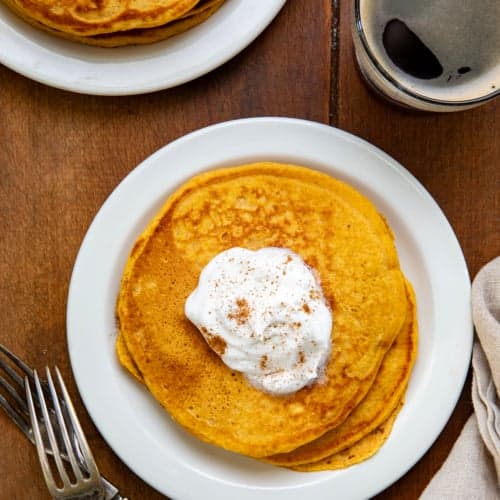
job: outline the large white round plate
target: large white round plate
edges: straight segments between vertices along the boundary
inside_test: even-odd
[[[123,180],[100,209],[85,237],[76,261],[70,285],[67,315],[69,352],[77,384],[88,411],[103,436],[119,456],[133,471],[158,490],[176,499],[300,499],[367,498],[382,490],[403,475],[428,449],[444,427],[457,401],[469,366],[472,338],[469,277],[462,253],[453,231],[436,203],[416,179],[398,163],[373,146],[349,134],[321,124],[285,118],[256,118],[223,123],[194,132],[171,143],[147,159]],[[335,472],[299,473],[264,464],[203,443],[177,427],[150,395],[119,366],[114,349],[116,330],[114,310],[122,269],[135,239],[172,191],[192,175],[211,168],[247,163],[259,160],[271,160],[301,164],[325,171],[350,183],[368,196],[386,217],[395,234],[402,267],[414,286],[417,296],[420,331],[419,353],[404,406],[386,443],[374,457],[358,465]]]
[[[0,2],[0,63],[32,79],[51,86],[82,93],[101,95],[122,95],[146,93],[175,86],[194,79],[216,68],[240,52],[259,35],[278,13],[286,0],[226,0],[225,4],[208,20],[186,32],[161,42],[142,46],[111,48],[92,47],[64,40],[32,27],[20,19]]]

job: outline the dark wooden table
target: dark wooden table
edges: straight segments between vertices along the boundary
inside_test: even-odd
[[[275,115],[305,118],[337,126],[373,142],[407,167],[425,186],[445,212],[462,246],[471,276],[500,251],[499,215],[500,129],[500,99],[477,109],[455,114],[427,114],[404,111],[378,99],[364,84],[355,67],[349,28],[351,1],[313,0],[290,0],[269,28],[246,50],[213,73],[177,88],[135,97],[93,97],[57,90],[29,80],[0,65],[0,340],[37,367],[58,364],[66,378],[102,472],[118,485],[131,500],[162,498],[120,462],[98,433],[86,413],[76,389],[69,364],[65,327],[65,311],[68,285],[75,256],[91,220],[106,197],[130,170],[161,146],[193,130],[216,122],[248,116]],[[0,416],[0,499],[48,499],[35,451],[2,412]],[[468,384],[442,435],[414,468],[379,497],[416,499],[445,458],[471,411]]]

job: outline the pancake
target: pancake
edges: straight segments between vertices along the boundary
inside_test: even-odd
[[[415,298],[411,285],[407,283],[409,303],[409,310],[403,327],[390,349],[385,356],[372,387],[366,396],[341,425],[327,432],[315,440],[285,454],[268,457],[264,460],[277,465],[290,466],[318,461],[353,445],[384,423],[398,406],[405,392],[417,353],[418,328],[417,323]],[[369,449],[365,442],[364,449]]]
[[[162,25],[179,18],[196,6],[199,0],[120,0],[116,1],[102,0],[79,0],[75,2],[69,2],[65,0],[9,0],[10,4],[14,5],[17,11],[23,13],[25,17],[37,21],[45,26],[66,33],[82,36],[88,36],[140,28],[148,28]]]
[[[402,405],[402,400],[417,354],[418,331],[415,296],[410,283],[406,282],[409,305],[407,316],[402,329],[384,359],[371,388],[367,395],[347,418],[345,422],[316,439],[287,453],[261,459],[271,464],[285,466],[299,471],[332,470],[352,465],[372,456],[387,438],[396,415]],[[117,344],[118,355],[121,362],[137,380],[143,383],[143,379],[127,349],[122,335],[118,335]]]
[[[363,438],[350,447],[329,456],[319,461],[290,467],[294,470],[301,472],[313,472],[343,469],[361,462],[375,455],[386,441],[390,434],[397,416],[403,405],[401,400],[396,407],[385,421]]]
[[[200,24],[209,18],[221,7],[225,0],[201,0],[195,8],[184,14],[179,18],[160,26],[149,28],[140,28],[101,34],[90,36],[82,36],[71,33],[67,33],[47,26],[34,19],[30,18],[18,9],[13,0],[1,0],[22,18],[31,25],[61,38],[84,44],[101,47],[116,47],[130,45],[139,45],[153,43],[164,40],[184,32]]]
[[[136,45],[153,43],[167,39],[171,37],[182,33],[202,23],[210,17],[221,7],[225,0],[206,0],[201,2],[199,6],[191,11],[186,15],[179,19],[157,27],[131,30],[85,37],[71,37],[72,40],[81,42],[85,44],[103,47],[116,47],[128,45]]]
[[[369,391],[383,358],[403,326],[408,308],[405,285],[390,229],[370,201],[350,186],[325,174],[302,167],[272,163],[258,164],[220,169],[197,175],[174,192],[137,241],[126,266],[117,306],[121,338],[150,392],[179,424],[204,441],[253,457],[262,457],[290,451],[316,438],[342,423]],[[271,396],[252,387],[241,373],[232,372],[208,346],[199,332],[184,316],[184,302],[196,285],[200,271],[214,255],[233,246],[255,249],[270,246],[286,247],[299,254],[320,276],[323,290],[333,312],[332,350],[323,379],[286,397]]]

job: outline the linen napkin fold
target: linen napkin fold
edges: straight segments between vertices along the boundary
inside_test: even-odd
[[[496,500],[500,498],[500,410],[499,406],[500,396],[500,256],[480,269],[472,285],[472,314],[477,336],[473,346],[472,365],[473,376],[472,387],[472,398],[474,413],[467,422],[444,464],[431,481],[422,494],[420,500],[448,499],[461,500]]]

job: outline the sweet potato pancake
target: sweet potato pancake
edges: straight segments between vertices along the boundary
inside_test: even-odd
[[[18,15],[31,25],[62,38],[94,46],[107,47],[153,43],[181,33],[203,22],[216,12],[225,0],[186,0],[182,1],[152,0],[150,3],[138,0],[139,10],[132,6],[136,4],[122,0],[111,4],[87,2],[94,7],[83,6],[76,2],[60,2],[56,0],[1,0]]]
[[[259,163],[250,165],[214,170],[194,177],[176,190],[136,242],[126,266],[117,308],[122,344],[134,367],[152,394],[178,423],[203,440],[249,456],[262,457],[290,451],[320,436],[343,422],[369,391],[385,355],[403,327],[408,309],[405,281],[400,269],[391,231],[371,202],[350,186],[327,175],[307,168],[273,163]],[[197,284],[200,271],[217,253],[235,246],[252,249],[270,246],[286,247],[297,253],[318,273],[325,296],[333,313],[332,349],[323,379],[288,396],[277,397],[255,389],[241,373],[231,371],[207,344],[199,332],[184,316],[184,301]]]
[[[272,464],[284,466],[300,471],[334,470],[352,465],[372,456],[387,439],[397,414],[403,403],[401,399],[405,391],[417,353],[418,331],[416,306],[414,293],[410,283],[406,282],[409,308],[403,328],[385,356],[371,389],[366,396],[343,423],[314,440],[287,453],[266,457],[262,460]],[[128,351],[122,335],[117,339],[117,349],[121,363],[142,383],[142,377]]]
[[[135,45],[152,43],[166,39],[184,32],[200,24],[209,18],[218,10],[225,0],[202,0],[195,9],[184,15],[180,18],[159,26],[151,28],[140,28],[136,29],[85,37],[65,37],[67,38],[90,45],[105,47],[115,47],[129,45]]]

